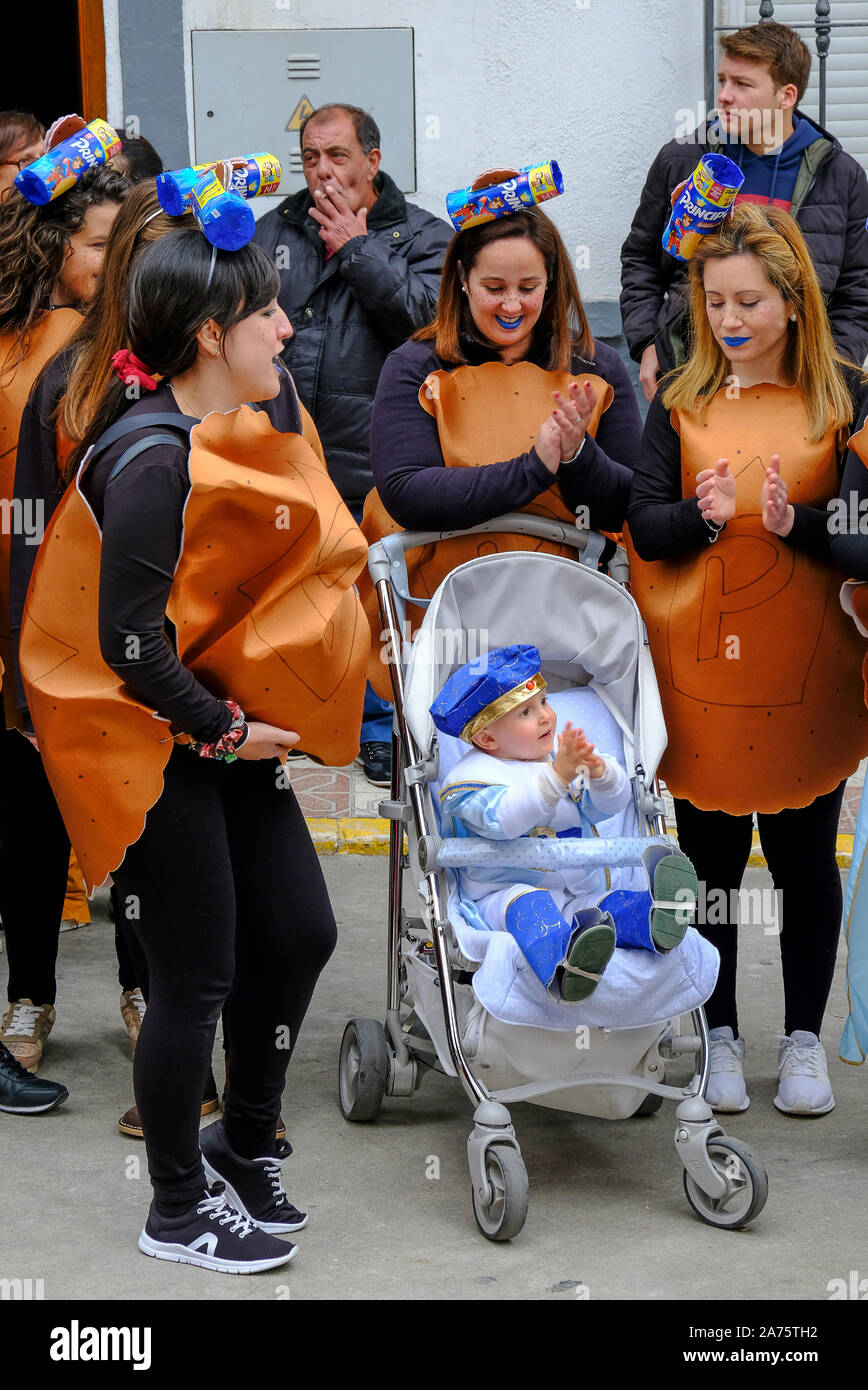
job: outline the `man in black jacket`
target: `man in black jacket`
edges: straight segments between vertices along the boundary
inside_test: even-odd
[[[631,356],[640,363],[640,379],[648,401],[655,395],[657,377],[687,356],[686,265],[662,250],[661,240],[671,212],[670,195],[708,152],[725,153],[741,167],[746,177],[738,198],[781,207],[797,219],[811,254],[825,298],[835,345],[847,357],[861,365],[868,351],[868,180],[862,167],[843,150],[839,141],[796,108],[808,84],[811,54],[795,31],[783,25],[766,22],[723,36],[717,118],[686,137],[666,143],[651,166],[632,227],[622,249],[622,320]]]
[[[279,301],[295,331],[283,354],[301,398],[317,425],[332,480],[357,520],[373,481],[369,461],[370,420],[380,370],[388,354],[435,316],[444,251],[453,233],[449,225],[407,201],[392,179],[380,169],[380,133],[371,115],[355,107],[336,103],[315,110],[300,128],[302,161],[307,188],[290,197],[256,223],[255,241],[273,258],[280,274]],[[391,721],[384,706],[369,688],[362,728],[362,764],[369,779],[380,785],[388,785]]]
[[[434,317],[444,251],[453,233],[447,224],[407,201],[392,179],[380,169],[379,130],[369,114],[349,106],[325,106],[309,116],[301,130],[302,160],[307,187],[258,220],[254,239],[275,261],[281,280],[279,300],[295,331],[283,354],[302,399],[316,423],[332,480],[351,509],[359,509],[373,484],[369,463],[369,438],[372,401],[386,355]]]

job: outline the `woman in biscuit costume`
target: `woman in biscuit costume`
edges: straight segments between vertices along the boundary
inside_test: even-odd
[[[457,232],[446,251],[436,320],[388,357],[380,377],[373,411],[371,462],[377,489],[367,498],[362,528],[369,541],[401,528],[444,530],[466,528],[519,509],[574,523],[577,506],[588,506],[592,528],[620,530],[629,494],[630,468],[640,440],[641,422],[629,374],[617,353],[591,336],[569,255],[555,226],[539,207],[501,215]],[[467,559],[496,550],[551,546],[518,537],[485,535],[446,541],[407,556],[411,593],[429,598],[447,572]],[[366,574],[359,585],[374,635],[370,678],[378,693],[391,695],[379,637],[381,623]],[[476,185],[491,184],[499,175],[487,174]]]
[[[0,669],[5,727],[0,729],[0,907],[9,961],[8,1000],[0,1026],[0,1037],[27,1070],[36,1071],[53,1024],[56,987],[54,969],[69,866],[69,843],[36,749],[18,731],[23,725],[16,691],[9,606],[10,544],[20,542],[33,557],[41,535],[44,514],[38,496],[28,495],[12,503],[18,436],[27,399],[40,371],[82,324],[81,311],[93,296],[107,233],[128,191],[129,181],[111,167],[93,169],[49,204],[35,207],[14,186],[0,205],[0,496],[10,508],[7,524],[0,526]]]
[[[868,750],[868,720],[861,693],[862,645],[836,600],[842,576],[833,567],[826,505],[838,492],[846,438],[866,396],[866,381],[860,370],[836,357],[819,286],[799,228],[785,212],[749,204],[738,207],[718,233],[705,236],[689,266],[694,353],[664,384],[650,406],[628,514],[632,588],[647,626],[670,741],[660,770],[675,799],[680,846],[693,862],[710,903],[735,901],[751,849],[753,813],[778,895],[780,943],[785,1004],[776,1107],[784,1113],[819,1116],[835,1105],[819,1035],[834,968],[841,913],[841,890],[835,855],[838,819],[845,781]],[[724,1112],[748,1108],[736,1004],[737,923],[715,908],[697,926],[722,954],[718,985],[706,1008],[712,1039],[709,1102]]]
[[[22,416],[15,479],[15,495],[22,500],[39,498],[47,525],[76,471],[70,456],[75,446],[89,433],[99,395],[114,376],[111,357],[124,338],[128,276],[141,251],[171,231],[195,225],[191,214],[178,218],[162,212],[153,178],[132,188],[114,224],[106,250],[103,273],[92,305],[70,343],[52,360],[40,376]],[[129,922],[113,894],[122,1014],[130,1032],[140,1026],[140,1015],[148,998],[147,971]],[[10,574],[10,613],[14,655],[36,550],[22,535],[12,535]],[[276,430],[302,432],[317,452],[320,445],[311,421],[298,400],[290,376],[282,374],[280,395],[262,404]],[[143,1132],[134,1106],[118,1120],[122,1132],[141,1138]],[[216,1082],[210,1075],[203,1098],[203,1115],[218,1108]],[[51,934],[47,931],[42,953],[56,952],[57,926]],[[37,950],[31,924],[30,942],[34,956]],[[17,693],[20,705],[25,701],[19,680]],[[24,837],[29,828],[19,825],[18,833]],[[130,392],[137,389],[131,378]]]
[[[241,403],[277,396],[280,382],[274,359],[292,330],[277,304],[277,272],[257,246],[217,253],[196,230],[170,233],[140,254],[129,281],[128,350],[97,402],[79,475],[56,512],[35,568],[22,627],[20,665],[45,764],[89,886],[111,872],[147,959],[151,993],[135,1056],[134,1079],[155,1196],[138,1246],[149,1255],[230,1272],[250,1272],[287,1262],[296,1250],[275,1235],[299,1229],[307,1219],[290,1204],[280,1182],[280,1165],[291,1149],[275,1137],[286,1068],[320,971],[335,945],[334,921],[315,851],[280,761],[297,739],[326,762],[348,761],[360,722],[367,633],[352,583],[364,560],[364,543],[313,450],[300,436],[276,432],[265,414]],[[217,1023],[224,1006],[229,1081],[224,1119],[198,1136],[199,1110]],[[77,600],[58,611],[54,598],[71,573]],[[125,384],[133,376],[142,397],[129,407]]]

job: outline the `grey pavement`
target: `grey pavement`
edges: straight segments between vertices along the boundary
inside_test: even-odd
[[[782,1028],[778,940],[757,928],[741,929],[740,996],[752,1107],[742,1115],[723,1118],[724,1129],[748,1143],[769,1169],[770,1194],[763,1214],[744,1232],[720,1232],[698,1221],[687,1205],[673,1143],[674,1107],[669,1102],[651,1119],[610,1122],[516,1104],[511,1113],[530,1178],[530,1208],[524,1231],[510,1244],[494,1245],[479,1235],[472,1216],[466,1149],[472,1111],[457,1082],[432,1073],[412,1100],[386,1099],[380,1119],[365,1126],[345,1123],[336,1104],[337,1055],[344,1023],[352,1016],[383,1017],[385,985],[386,859],[337,855],[322,860],[339,923],[340,945],[320,984],[290,1069],[283,1109],[295,1153],[283,1170],[290,1198],[312,1213],[291,1266],[257,1276],[232,1277],[148,1259],[135,1248],[150,1198],[143,1146],[115,1129],[116,1119],[132,1101],[130,1059],[119,1013],[112,930],[104,921],[61,936],[57,1022],[42,1073],[67,1084],[72,1097],[63,1108],[42,1118],[0,1114],[0,1278],[43,1279],[45,1300],[316,1300],[320,1299],[603,1300],[827,1300],[829,1280],[868,1276],[865,1140],[868,1074],[836,1060],[845,1010],[843,959],[839,964],[824,1033],[838,1107],[825,1118],[797,1120],[774,1111],[776,1048],[770,1038]],[[749,871],[747,887],[768,882],[764,870]],[[223,1081],[217,1046],[214,1072]]]

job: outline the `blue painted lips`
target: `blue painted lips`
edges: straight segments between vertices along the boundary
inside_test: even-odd
[[[724,336],[724,342],[729,346],[739,346],[750,340],[750,336],[734,338]]]

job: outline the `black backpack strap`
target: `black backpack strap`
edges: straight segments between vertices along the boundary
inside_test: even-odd
[[[140,429],[155,426],[174,427],[188,436],[194,425],[200,423],[198,419],[177,413],[163,412],[142,414],[133,416],[127,415],[106,429],[98,438],[92,447],[92,458],[101,453],[112,444],[124,436]]]
[[[132,444],[118,459],[112,469],[106,481],[107,487],[133,459],[153,446],[165,443],[177,447],[179,443],[178,437],[167,433],[161,434],[154,433],[148,435]]]

